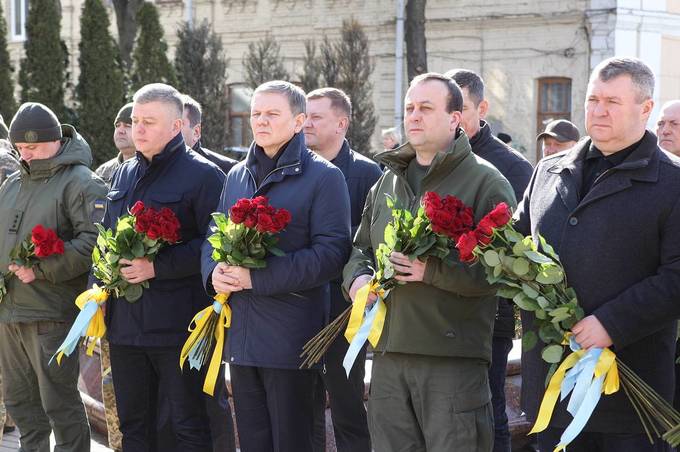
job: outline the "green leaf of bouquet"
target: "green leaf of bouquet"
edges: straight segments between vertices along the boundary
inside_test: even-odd
[[[551,363],[558,363],[561,361],[563,352],[563,346],[559,345],[548,345],[550,346],[544,347],[541,355],[544,361]]]
[[[132,248],[131,250],[135,258],[139,258],[144,257],[146,253],[145,252],[144,246],[142,242],[137,240],[132,244]]]
[[[387,247],[394,249],[397,241],[397,234],[394,225],[389,222],[385,228],[384,235],[384,242]]]
[[[537,342],[537,336],[535,332],[533,331],[527,331],[523,333],[522,338],[522,351],[529,351],[535,346]]]
[[[525,244],[523,240],[519,241],[514,244],[512,250],[513,250],[513,254],[517,256],[523,256],[524,251],[530,250],[530,247]]]
[[[484,252],[483,257],[486,264],[490,267],[495,267],[501,264],[498,253],[494,250],[488,250]]]
[[[523,258],[519,257],[514,260],[513,264],[512,269],[515,274],[519,276],[524,276],[529,272],[530,266],[529,261]]]
[[[547,318],[547,314],[545,310],[543,309],[539,309],[535,311],[536,318],[541,320],[545,320]]]
[[[539,264],[551,264],[554,262],[550,258],[538,252],[530,250],[528,250],[522,253],[532,261]]]
[[[524,239],[523,235],[513,230],[509,229],[505,229],[503,233],[505,237],[509,242],[513,243],[520,242]]]
[[[526,283],[522,283],[522,288],[524,292],[529,298],[536,299],[540,296],[539,292]]]
[[[560,267],[553,265],[554,266],[545,267],[543,270],[539,271],[536,277],[536,281],[541,284],[556,284],[561,283],[564,277],[564,274]]]
[[[538,333],[541,340],[546,344],[560,344],[562,341],[563,335],[561,331],[553,324],[549,322],[543,322],[539,329]]]
[[[539,296],[535,298],[537,302],[542,309],[545,309],[549,307],[550,305],[550,301],[546,298],[542,296]]]
[[[534,311],[538,308],[538,304],[523,293],[525,292],[519,292],[512,299],[515,304],[521,309],[527,311]]]
[[[138,301],[141,297],[143,293],[143,289],[141,285],[137,284],[133,284],[124,289],[124,296],[127,301],[131,303]]]
[[[551,245],[547,243],[546,239],[540,234],[538,234],[539,240],[541,247],[541,248],[547,255],[551,257],[557,261],[559,261],[559,258],[554,249]]]
[[[512,287],[502,286],[497,290],[496,295],[499,297],[507,299],[512,299],[522,290]]]
[[[282,250],[278,248],[274,247],[269,247],[268,250],[271,255],[282,257],[280,256],[285,256],[285,252]]]
[[[493,275],[495,278],[499,278],[501,276],[503,269],[502,265],[499,264],[493,268]]]

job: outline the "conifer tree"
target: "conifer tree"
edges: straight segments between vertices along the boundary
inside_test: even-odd
[[[14,92],[14,84],[12,78],[13,67],[11,63],[7,46],[7,28],[2,8],[2,3],[0,3],[0,115],[8,122],[11,120],[17,108]]]
[[[175,68],[178,80],[178,89],[182,92],[191,96],[201,104],[203,112],[202,119],[202,144],[206,147],[220,152],[227,143],[227,133],[226,118],[228,114],[227,83],[227,74],[228,60],[225,55],[221,39],[212,29],[206,20],[197,27],[190,27],[186,22],[178,31],[178,42],[175,55]]]
[[[117,152],[112,139],[113,123],[118,110],[125,104],[124,81],[117,45],[109,33],[109,19],[105,8],[101,0],[85,0],[81,16],[81,38],[79,46],[80,52],[79,60],[80,74],[76,91],[78,103],[79,131],[86,139],[90,145],[96,166],[115,156]]]
[[[146,2],[138,10],[137,21],[139,30],[133,54],[132,83],[132,89],[136,90],[149,83],[164,83],[175,86],[177,81],[174,69],[167,56],[168,46],[164,38],[163,28],[160,23],[158,11],[154,4]]]
[[[317,57],[316,52],[317,48],[316,43],[312,40],[305,40],[305,55],[303,59],[303,70],[300,79],[301,85],[305,92],[309,92],[320,87],[321,68],[320,61]]]
[[[66,122],[66,108],[64,102],[64,96],[68,56],[65,45],[60,39],[61,13],[58,0],[30,0],[29,5],[29,12],[26,25],[26,40],[24,44],[25,56],[21,61],[21,66],[19,74],[19,83],[21,87],[21,102],[29,101],[42,103],[51,108],[62,122]]]
[[[248,47],[248,51],[243,57],[244,62],[246,83],[254,89],[261,84],[267,81],[276,80],[289,80],[289,75],[283,65],[282,59],[280,55],[280,46],[269,34],[255,43],[250,43]]]

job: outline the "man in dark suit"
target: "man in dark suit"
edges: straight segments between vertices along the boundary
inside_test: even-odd
[[[538,165],[517,212],[518,228],[522,233],[542,234],[560,255],[570,285],[575,289],[586,316],[571,329],[577,341],[584,349],[608,347],[667,401],[673,398],[673,368],[677,318],[680,314],[680,242],[680,162],[657,147],[657,137],[645,129],[653,107],[654,76],[648,66],[640,60],[629,58],[611,58],[596,66],[590,79],[585,105],[587,139],[567,152],[544,158]],[[650,444],[634,409],[621,390],[601,399],[581,434],[569,446],[569,451],[626,452],[647,452],[668,450],[662,441]],[[534,422],[544,391],[547,366],[541,359],[539,346],[522,356],[522,404],[529,420]],[[540,450],[552,450],[572,418],[566,411],[566,400],[556,407],[548,428],[538,435]],[[532,328],[533,316],[523,314],[524,331]]]

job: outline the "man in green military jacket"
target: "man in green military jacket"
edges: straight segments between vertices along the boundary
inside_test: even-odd
[[[48,452],[50,432],[54,431],[57,451],[89,452],[90,442],[88,422],[77,387],[79,367],[77,356],[64,360],[60,366],[47,363],[65,337],[78,311],[73,300],[85,289],[97,232],[93,223],[102,219],[107,190],[105,184],[89,169],[92,159],[90,147],[71,125],[60,125],[54,113],[41,103],[25,103],[20,108],[9,126],[9,138],[20,154],[20,171],[10,176],[0,188],[0,272],[14,274],[5,278],[7,291],[0,305],[0,357],[6,408],[20,429],[22,450]],[[10,262],[9,256],[11,249],[29,235],[33,227],[39,224],[53,229],[64,242],[64,254],[47,257],[31,268],[16,265]]]
[[[373,359],[371,390],[368,404],[369,426],[374,450],[453,451],[488,452],[492,450],[493,424],[487,371],[491,358],[492,332],[496,310],[495,290],[487,284],[481,266],[472,266],[456,261],[452,267],[435,258],[410,261],[407,256],[394,252],[389,256],[399,274],[396,279],[406,283],[393,289],[386,298],[387,312],[384,328]],[[413,78],[405,99],[404,127],[409,142],[398,148],[378,155],[377,160],[386,166],[386,171],[369,193],[350,259],[344,270],[344,288],[353,300],[357,291],[371,279],[375,251],[383,240],[385,227],[392,217],[386,203],[387,195],[415,213],[426,191],[456,196],[473,209],[476,222],[501,201],[514,206],[514,194],[509,183],[494,166],[473,154],[467,137],[460,127],[463,100],[460,89],[453,80],[440,74],[430,73]]]

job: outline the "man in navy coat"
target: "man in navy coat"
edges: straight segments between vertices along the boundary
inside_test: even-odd
[[[640,60],[629,58],[611,58],[600,63],[591,74],[585,103],[587,139],[571,149],[545,158],[539,163],[517,212],[518,229],[524,233],[542,234],[559,254],[570,286],[574,288],[586,316],[571,329],[582,348],[610,347],[620,359],[670,403],[673,396],[676,320],[680,314],[680,165],[676,158],[659,150],[656,136],[645,129],[653,106],[654,75],[648,66]],[[621,389],[601,399],[584,430],[569,447],[569,451],[640,452],[667,450],[664,443],[650,444],[634,409]],[[522,405],[530,421],[534,421],[544,391],[547,366],[541,359],[539,346],[522,355]],[[548,429],[538,435],[540,450],[553,450],[571,417],[566,411],[566,400],[557,405]],[[532,329],[533,317],[523,312],[523,328]]]
[[[170,208],[176,215],[181,225],[179,243],[163,247],[153,262],[143,258],[122,261],[121,276],[131,283],[148,282],[149,286],[135,304],[112,296],[107,303],[107,330],[123,447],[126,452],[144,452],[155,449],[157,401],[159,391],[167,399],[177,450],[207,452],[212,451],[210,428],[201,390],[203,384],[197,371],[180,371],[178,359],[181,348],[187,337],[186,329],[194,313],[209,303],[201,283],[200,268],[201,247],[211,216],[217,205],[225,176],[219,168],[185,146],[182,133],[182,96],[173,87],[162,84],[150,84],[136,91],[132,113],[132,133],[137,155],[123,163],[114,176],[109,193],[103,225],[108,228],[115,227],[118,218],[126,213],[138,200],[155,209]]]
[[[343,172],[350,198],[352,234],[358,228],[368,192],[382,174],[379,166],[370,159],[352,150],[345,136],[349,126],[352,105],[348,96],[341,90],[334,88],[321,88],[307,94],[307,119],[304,126],[305,139],[309,148],[335,165]],[[335,441],[338,452],[371,452],[371,445],[364,402],[364,385],[366,346],[360,352],[348,377],[341,363],[350,345],[341,334],[330,347],[324,358],[324,368],[320,375],[317,396],[316,436],[317,450],[324,450],[326,390],[329,396]],[[335,319],[349,306],[342,293],[340,273],[330,284],[331,298],[330,320]]]
[[[296,86],[284,81],[272,81],[259,86],[252,95],[250,120],[254,138],[245,160],[234,166],[227,177],[218,211],[225,212],[240,198],[267,196],[272,207],[288,209],[293,220],[279,236],[278,247],[285,252],[285,256],[269,256],[263,269],[250,269],[214,263],[211,258],[212,248],[206,241],[202,250],[202,273],[208,294],[231,292],[229,301],[232,311],[232,323],[228,334],[226,356],[229,362],[240,447],[245,452],[281,451],[306,452],[313,450],[314,386],[318,369],[300,370],[302,346],[324,326],[330,305],[329,282],[339,274],[350,253],[350,203],[342,171],[306,148],[302,129],[305,119],[305,93]]]

